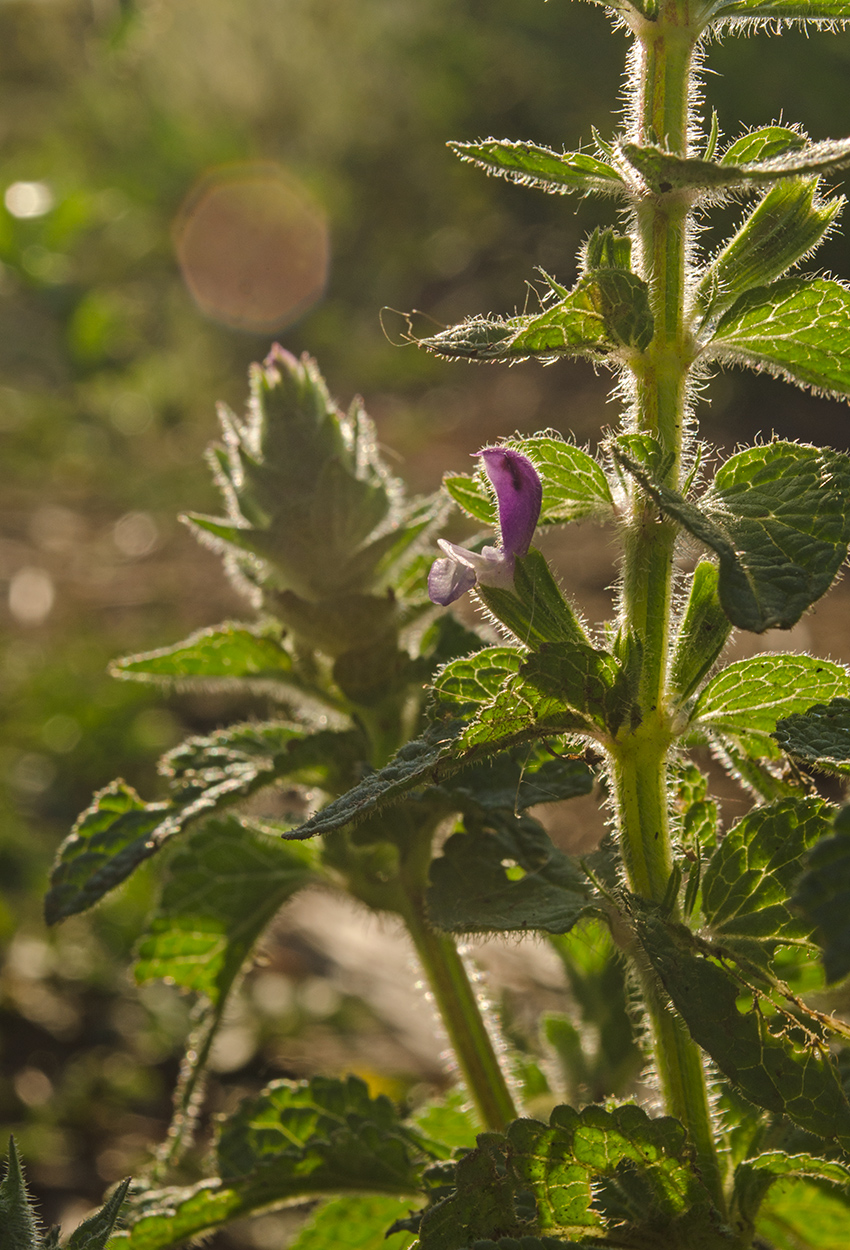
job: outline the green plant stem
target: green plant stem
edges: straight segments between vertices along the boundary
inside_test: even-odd
[[[500,1131],[519,1116],[478,1002],[477,997],[452,937],[430,928],[421,896],[409,897],[404,919],[428,981],[460,1069],[483,1124],[489,1131]]]
[[[613,782],[624,859],[632,891],[657,903],[663,901],[673,865],[667,785],[668,756],[672,739],[666,707],[666,680],[670,643],[675,526],[663,519],[645,493],[635,483],[627,522],[621,599],[622,623],[641,644],[637,723],[621,731],[613,749]],[[634,367],[636,428],[656,438],[669,459],[668,484],[680,485],[690,345],[683,322],[686,267],[686,232],[690,204],[685,196],[675,194],[643,196],[635,206],[636,231],[643,276],[648,283],[655,324],[654,341]],[[657,143],[686,155],[689,94],[696,33],[687,26],[689,0],[663,0],[657,21],[640,26],[632,87],[640,91],[632,139],[642,143]],[[684,1123],[696,1151],[703,1177],[722,1213],[726,1209],[701,1054],[681,1021],[670,1013],[648,969],[643,976],[656,1067],[667,1112]]]

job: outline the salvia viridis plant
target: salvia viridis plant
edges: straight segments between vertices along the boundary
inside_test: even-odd
[[[462,160],[546,194],[609,195],[618,225],[588,238],[574,287],[540,274],[538,307],[521,315],[475,317],[420,344],[441,357],[490,363],[582,357],[610,370],[623,418],[594,455],[553,433],[491,440],[468,475],[449,476],[439,498],[410,498],[384,465],[362,405],[339,411],[313,362],[276,348],[252,371],[246,416],[221,411],[222,440],[209,451],[224,515],[185,518],[201,540],[216,547],[254,614],[114,665],[121,679],[258,692],[276,714],[189,739],[161,760],[166,797],[148,803],[120,780],[100,791],[61,849],[46,906],[50,923],[92,907],[152,856],[164,852],[160,900],[137,949],[136,979],[167,978],[195,996],[196,1008],[168,1136],[130,1190],[109,1250],[173,1248],[238,1219],[298,1202],[311,1208],[294,1250],[417,1243],[424,1250],[554,1250],[561,1246],[661,1250],[850,1247],[850,1029],[822,991],[850,973],[850,811],[820,796],[819,774],[850,774],[850,671],[833,661],[776,652],[722,664],[731,632],[791,629],[838,577],[850,544],[850,457],[829,448],[773,439],[737,451],[711,475],[695,417],[699,383],[717,363],[767,370],[825,395],[850,397],[850,288],[797,270],[834,226],[844,202],[828,185],[850,161],[850,140],[810,142],[798,126],[774,123],[722,143],[716,115],[702,125],[696,111],[701,50],[709,39],[795,22],[828,32],[850,18],[850,0],[607,0],[612,17],[631,34],[624,130],[581,152],[492,139],[452,145]],[[298,890],[337,890],[406,925],[455,1056],[462,1087],[443,1102],[399,1109],[355,1077],[272,1082],[210,1131],[203,1115],[204,1074],[217,1029],[262,932]],[[534,933],[560,956],[575,1012],[542,1021],[548,1071],[512,1054],[482,1010],[457,935]],[[614,520],[622,552],[615,619],[594,625],[582,619],[534,543],[535,530],[591,517]],[[611,828],[598,850],[579,861],[554,846],[533,809],[589,793],[596,785]],[[753,801],[747,814],[722,831],[707,780],[688,752],[707,746]],[[741,225],[713,256],[699,252],[696,228],[716,204],[739,201]],[[468,594],[483,608],[479,634],[442,609]],[[523,1097],[531,1082],[551,1093],[549,1122],[524,1114]],[[465,545],[439,539],[453,502],[470,521]],[[21,1223],[14,1250],[39,1244]]]

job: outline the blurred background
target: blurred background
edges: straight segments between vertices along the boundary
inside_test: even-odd
[[[0,946],[0,1136],[15,1131],[46,1218],[72,1226],[110,1183],[140,1166],[147,1144],[163,1134],[189,1007],[165,986],[133,987],[126,967],[152,893],[146,871],[91,915],[46,932],[40,902],[53,853],[93,791],[120,775],[154,798],[156,756],[184,736],[263,709],[254,704],[160,693],[107,678],[110,658],[176,641],[192,629],[245,613],[212,556],[175,519],[181,510],[214,511],[218,503],[201,452],[216,434],[215,401],[243,406],[247,363],[264,356],[272,339],[314,354],[341,403],[361,392],[395,468],[417,491],[436,488],[444,471],[467,468],[469,453],[500,435],[550,426],[594,444],[610,419],[606,377],[581,364],[487,368],[437,362],[404,343],[411,309],[416,333],[477,313],[521,308],[537,264],[570,285],[581,238],[615,213],[610,204],[548,196],[487,178],[453,158],[444,141],[492,135],[569,147],[612,132],[626,42],[598,7],[548,0],[68,0],[4,0],[0,5],[0,633]],[[350,913],[286,914],[221,1039],[212,1108],[269,1077],[355,1070],[397,1097],[444,1080],[441,1048],[401,945],[376,978],[361,975],[373,960]],[[850,133],[850,33],[741,38],[708,50],[707,92],[727,138],[770,120],[800,121],[815,140]],[[727,373],[708,383],[702,434],[722,450],[771,432],[849,448],[850,413],[766,377]],[[556,551],[566,583],[595,619],[607,613],[614,570],[609,533],[586,526]],[[550,1005],[564,998],[559,971],[541,948],[499,955],[495,991],[516,1034],[522,1035],[525,996]],[[847,595],[840,586],[792,635],[762,638],[749,649],[795,646],[850,660]],[[214,1244],[268,1250],[281,1246],[281,1224],[259,1222]],[[820,268],[850,274],[848,241],[836,235],[818,255]],[[716,214],[702,242],[712,248],[738,220],[735,206]]]

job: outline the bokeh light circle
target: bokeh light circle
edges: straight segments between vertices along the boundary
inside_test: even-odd
[[[330,256],[328,224],[323,210],[303,185],[279,164],[237,164],[212,171],[194,188],[181,208],[174,230],[177,257],[186,285],[199,308],[207,317],[232,328],[261,333],[280,329],[296,321],[321,298],[327,281]]]

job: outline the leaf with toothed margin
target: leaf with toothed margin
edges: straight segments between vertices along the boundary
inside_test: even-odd
[[[801,654],[773,654],[749,657],[729,665],[714,676],[701,693],[693,709],[691,723],[723,738],[733,738],[751,757],[778,758],[781,754],[772,736],[779,720],[792,714],[804,712],[816,703],[824,702],[838,695],[850,696],[850,673],[843,665]]]
[[[228,621],[218,626],[197,631],[185,640],[172,646],[115,661],[110,667],[110,674],[120,679],[169,684],[191,683],[201,679],[215,679],[219,684],[223,681],[238,681],[242,686],[246,683],[289,681],[293,666],[292,658],[279,641],[279,629],[273,631]]]
[[[768,967],[778,945],[792,945],[812,950],[812,924],[795,915],[788,906],[789,892],[804,866],[806,852],[831,831],[834,808],[817,797],[782,800],[754,809],[728,831],[709,862],[702,877],[702,909],[714,941],[758,965]]]
[[[796,713],[778,722],[774,736],[782,750],[806,764],[824,771],[846,775],[850,774],[850,698],[836,697],[827,704],[817,704],[800,713]]]
[[[786,178],[823,175],[838,171],[850,164],[850,139],[824,141],[799,147],[789,145],[778,155],[757,161],[708,161],[695,157],[685,157],[652,145],[644,146],[624,142],[620,149],[624,158],[640,175],[651,190],[660,194],[691,190],[702,191],[721,190],[774,183]]]
[[[613,453],[617,461],[636,478],[659,508],[719,555],[719,598],[725,612],[735,626],[760,634],[770,628],[791,628],[808,608],[828,590],[846,558],[850,534],[850,457],[842,453],[779,440],[734,454],[720,467],[707,494],[696,504],[652,478],[648,472],[615,444]]]
[[[823,838],[811,851],[804,873],[798,882],[792,902],[808,923],[817,929],[823,949],[822,959],[827,981],[833,983],[846,977],[850,971],[850,807],[844,807],[836,818],[831,836]]]
[[[6,1166],[6,1173],[0,1185],[0,1250],[38,1250],[40,1241],[34,1206],[28,1192],[14,1138],[10,1138]]]
[[[738,230],[706,268],[694,297],[703,323],[714,322],[746,292],[782,277],[790,268],[816,248],[827,233],[845,204],[843,196],[820,199],[817,178],[785,180],[768,191],[741,224]],[[703,327],[695,330],[700,339],[706,333]]]
[[[568,932],[588,911],[589,882],[573,860],[555,847],[541,825],[530,816],[517,817],[505,810],[466,820],[467,832],[455,834],[446,841],[441,855],[432,862],[426,901],[430,922],[443,931],[465,933],[542,931],[559,934]]]
[[[161,898],[136,951],[135,979],[141,983],[162,977],[183,988],[203,993],[216,1005],[224,998],[258,937],[283,903],[297,891],[320,879],[312,847],[283,843],[280,838],[256,830],[232,817],[207,822],[188,838],[170,860]]]
[[[784,1011],[766,1012],[748,978],[736,975],[728,955],[721,963],[708,946],[683,926],[666,921],[653,906],[632,896],[629,903],[636,934],[652,966],[695,1041],[706,1051],[721,1071],[748,1100],[774,1114],[786,1116],[796,1124],[845,1150],[850,1149],[850,1107],[820,1023],[805,1015],[802,1028]]]
[[[311,735],[281,722],[236,725],[209,736],[189,739],[162,758],[160,769],[168,778],[173,798],[164,802],[146,803],[120,779],[98,793],[59,849],[45,903],[47,923],[53,923],[91,907],[190,823],[244,797],[284,776],[314,786],[332,777],[343,785],[349,783],[356,762],[362,757],[362,740],[355,731],[322,731]]]
[[[422,1166],[432,1155],[426,1142],[413,1128],[403,1124],[387,1096],[370,1097],[365,1083],[352,1075],[343,1081],[319,1076],[308,1082],[275,1081],[239,1106],[220,1127],[216,1155],[219,1176],[192,1187],[147,1191],[130,1204],[127,1216],[128,1230],[116,1236],[109,1250],[165,1250],[211,1231],[226,1223],[299,1198],[351,1192],[417,1197]]]
[[[489,138],[475,142],[451,142],[447,145],[461,160],[472,163],[492,175],[501,176],[524,185],[534,185],[549,193],[563,194],[573,191],[581,193],[623,194],[625,189],[621,175],[615,167],[590,155],[582,153],[561,153],[530,143]]]
[[[543,488],[542,504],[538,525],[553,525],[611,513],[613,503],[610,488],[602,467],[589,453],[556,436],[541,434],[527,438],[505,440],[503,445],[517,451],[531,459],[541,477]],[[484,475],[480,471],[473,476],[451,475],[444,478],[443,485],[457,505],[475,519],[494,526],[497,522],[496,506]]]
[[[421,340],[419,345],[437,355],[451,359],[512,362],[534,357],[547,361],[563,356],[582,356],[598,359],[620,349],[643,352],[652,340],[654,326],[646,284],[636,275],[626,270],[613,268],[596,270],[585,275],[570,293],[550,283],[552,292],[562,296],[554,302],[546,301],[540,313],[506,318],[472,318],[435,336]]]
[[[712,14],[712,22],[732,20],[753,23],[775,23],[779,21],[796,22],[824,26],[837,22],[850,22],[850,0],[728,0],[717,5]]]
[[[64,1250],[105,1250],[110,1237],[114,1230],[131,1184],[131,1179],[126,1179],[116,1188],[102,1208],[80,1223],[71,1235]]]
[[[761,1208],[766,1196],[778,1181],[794,1182],[794,1188],[804,1192],[810,1187],[800,1182],[813,1181],[819,1184],[820,1193],[829,1194],[830,1189],[839,1202],[843,1196],[842,1222],[846,1233],[836,1248],[843,1250],[850,1236],[850,1207],[846,1204],[850,1191],[850,1171],[845,1164],[804,1153],[788,1154],[777,1149],[746,1159],[735,1168],[734,1185],[731,1206],[747,1227],[761,1229]],[[820,1241],[810,1241],[808,1235],[805,1240],[807,1246],[822,1246]],[[803,1223],[798,1232],[808,1231]],[[830,1247],[837,1244],[830,1239]],[[804,1197],[803,1210],[806,1204]]]
[[[797,151],[805,146],[808,140],[805,134],[792,127],[769,125],[745,133],[729,145],[719,159],[720,164],[745,165],[781,156]]]
[[[740,297],[720,319],[705,350],[709,357],[777,374],[802,387],[839,398],[850,397],[850,291],[833,279],[796,277],[785,279],[750,290]]]

